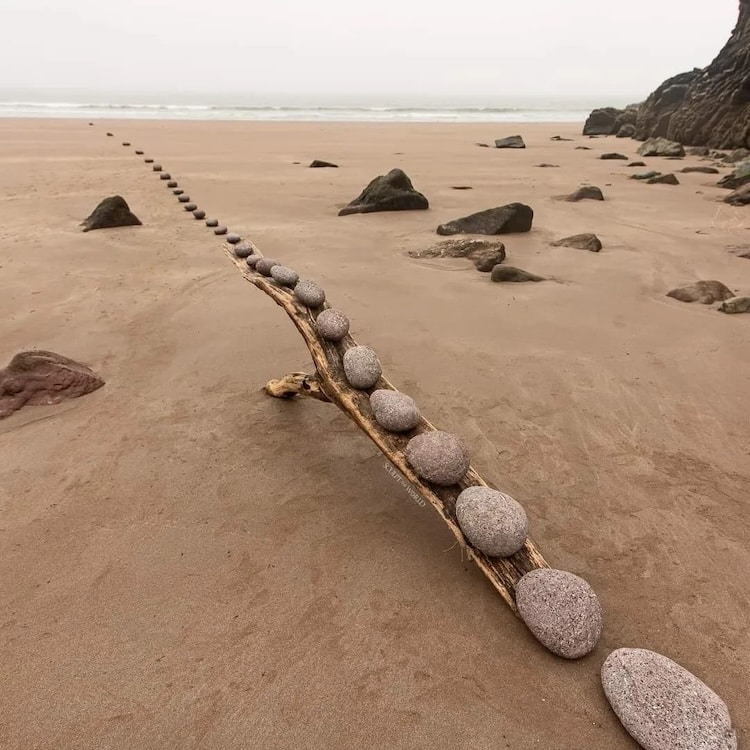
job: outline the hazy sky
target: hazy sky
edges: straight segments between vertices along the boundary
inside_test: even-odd
[[[669,75],[708,64],[726,41],[737,18],[738,0],[630,0],[621,3],[602,0],[378,0],[374,2],[347,0],[0,0],[0,89],[78,88],[119,92],[201,92],[211,90],[257,94],[347,94],[409,96],[595,95],[637,98],[646,94]]]

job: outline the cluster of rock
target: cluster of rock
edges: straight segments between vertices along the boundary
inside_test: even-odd
[[[728,314],[746,313],[750,311],[750,296],[738,296],[723,283],[716,280],[701,280],[691,284],[673,289],[666,296],[688,304],[696,302],[706,305],[711,305],[718,302],[722,303],[717,309],[721,312]]]

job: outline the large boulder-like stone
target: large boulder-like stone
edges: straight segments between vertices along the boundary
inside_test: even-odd
[[[429,208],[429,203],[426,197],[415,189],[409,177],[400,169],[393,169],[386,175],[378,176],[370,182],[360,195],[339,211],[339,216],[345,216],[350,214],[389,211],[414,210],[425,210]]]
[[[599,253],[602,248],[602,244],[598,237],[592,233],[583,233],[563,238],[550,244],[553,246],[563,246],[586,250]]]
[[[462,491],[457,498],[455,509],[457,519],[462,532],[474,547],[491,557],[508,557],[519,551],[523,546],[528,535],[529,525],[526,513],[521,505],[510,496],[488,487],[472,486]]]
[[[491,235],[528,232],[532,226],[534,213],[532,208],[525,204],[515,202],[506,205],[481,211],[438,226],[437,231],[438,235],[453,235],[461,233]]]
[[[681,169],[680,172],[687,174],[691,173],[710,174],[719,174],[719,170],[714,167],[704,166],[689,166]]]
[[[624,110],[611,107],[605,107],[593,110],[585,122],[583,130],[583,135],[609,135],[615,133],[615,123]]]
[[[750,159],[746,159],[736,164],[734,170],[730,173],[726,175],[718,182],[718,186],[734,190],[750,182]]]
[[[644,750],[737,750],[737,739],[728,708],[722,699],[697,677],[669,658],[645,649],[620,648],[607,657],[601,669],[601,680],[606,697],[625,729]]]
[[[406,449],[406,458],[409,464],[421,478],[441,486],[448,486],[458,483],[465,475],[469,468],[470,462],[468,451],[463,441],[451,434],[440,431],[429,431],[412,438],[409,442]]]
[[[715,280],[702,280],[692,284],[671,290],[666,296],[683,302],[690,303],[697,302],[708,305],[727,300],[733,297],[734,293],[725,285],[719,281]]]
[[[141,225],[143,223],[131,211],[125,199],[117,195],[103,199],[88,217],[81,224],[83,232],[99,229]]]
[[[723,199],[725,203],[735,206],[742,206],[750,204],[750,184],[746,184],[729,194]]]
[[[7,367],[0,370],[0,419],[4,418],[26,405],[47,405],[56,404],[66,399],[75,398],[91,393],[104,385],[104,381],[89,368],[75,361],[49,351],[37,350],[21,352],[15,355]]]
[[[509,148],[516,149],[525,149],[526,147],[522,137],[519,135],[515,135],[495,140],[495,147],[499,149]]]
[[[643,143],[638,150],[639,155],[646,157],[656,156],[671,157],[681,157],[685,155],[684,147],[680,143],[659,137],[657,138],[651,138]]]
[[[604,196],[600,188],[593,186],[584,186],[565,196],[560,196],[560,199],[570,202],[578,202],[582,200],[593,200],[602,201],[604,200]]]
[[[670,138],[670,124],[672,115],[683,104],[691,83],[701,74],[699,68],[673,76],[663,82],[640,106],[637,117],[635,138],[642,140],[655,137]]]
[[[472,261],[477,269],[482,272],[490,272],[494,266],[503,262],[506,256],[505,245],[501,242],[492,240],[470,239],[459,239],[442,241],[431,247],[423,250],[414,250],[407,252],[411,258],[466,258]]]
[[[602,160],[627,160],[630,158],[627,156],[619,153],[613,152],[601,154],[599,158]]]

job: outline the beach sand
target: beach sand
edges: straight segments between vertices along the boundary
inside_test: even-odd
[[[750,242],[750,213],[717,202],[716,175],[687,174],[676,187],[627,181],[627,162],[597,160],[605,150],[636,156],[636,141],[583,138],[573,125],[416,125],[141,122],[5,121],[0,123],[0,367],[21,349],[45,348],[89,364],[107,383],[92,395],[51,407],[28,406],[0,423],[0,747],[8,750],[310,748],[626,749],[635,747],[605,702],[598,669],[613,647],[644,647],[664,653],[695,673],[728,702],[742,742],[750,731],[750,512],[750,318],[665,298],[667,290],[700,279],[717,279],[749,295],[750,263],[726,250]],[[434,510],[416,504],[385,468],[382,455],[335,406],[311,401],[281,402],[260,391],[268,379],[311,367],[309,354],[282,310],[239,276],[211,231],[187,214],[134,148],[161,162],[200,207],[325,288],[330,302],[350,315],[354,338],[377,349],[389,380],[416,399],[429,421],[466,439],[477,471],[525,505],[535,541],[551,565],[578,573],[596,588],[605,612],[605,631],[595,653],[579,662],[562,661],[540,646],[459,548]],[[529,202],[536,214],[532,233],[506,236],[507,263],[555,279],[537,284],[493,284],[464,260],[412,260],[405,253],[437,242],[437,224],[510,201]],[[401,166],[431,202],[430,211],[336,216],[372,177]],[[103,197],[123,195],[144,226],[84,233],[77,226]],[[548,243],[578,232],[596,232],[605,246],[600,255]],[[586,182],[602,187],[607,201],[572,204],[551,199]],[[483,149],[474,144],[520,132],[527,150]],[[649,169],[671,170],[702,162],[690,156],[681,162],[649,159]],[[313,157],[337,162],[337,169],[306,169]],[[558,132],[575,142],[550,142]]]

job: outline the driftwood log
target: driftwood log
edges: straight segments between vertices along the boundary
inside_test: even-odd
[[[288,315],[307,345],[316,368],[313,374],[295,372],[265,385],[266,394],[277,398],[288,399],[304,396],[335,404],[367,435],[411,484],[417,493],[434,507],[467,553],[475,562],[513,611],[517,613],[515,601],[515,585],[524,574],[536,568],[550,567],[532,540],[528,539],[520,551],[508,558],[491,558],[472,547],[461,531],[455,516],[455,503],[460,492],[468,486],[489,486],[472,466],[460,484],[449,487],[440,487],[420,479],[406,462],[405,449],[411,436],[437,429],[423,418],[413,431],[403,434],[392,433],[381,427],[375,419],[369,401],[369,391],[359,390],[349,385],[344,374],[342,358],[346,351],[358,343],[349,335],[335,343],[324,340],[316,333],[315,322],[318,314],[330,306],[327,302],[317,310],[311,310],[299,303],[289,288],[283,287],[249,267],[244,259],[236,258],[231,245],[225,243],[224,250],[246,280],[272,298]],[[395,390],[392,384],[382,376],[374,388]],[[258,249],[253,245],[253,254],[262,257]]]

